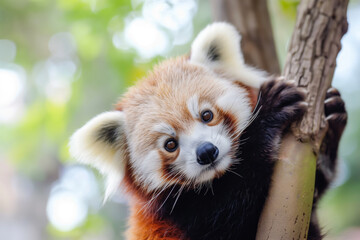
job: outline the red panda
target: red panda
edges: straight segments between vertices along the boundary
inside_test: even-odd
[[[167,60],[158,66],[145,78],[129,89],[116,106],[116,110],[103,113],[95,117],[74,133],[70,142],[70,153],[80,161],[94,166],[107,177],[108,194],[116,190],[120,185],[127,190],[130,200],[131,215],[126,236],[128,240],[186,239],[190,240],[207,239],[254,239],[258,221],[271,181],[272,172],[283,132],[293,122],[300,118],[306,110],[307,105],[304,101],[304,92],[295,87],[294,83],[271,78],[265,73],[245,65],[239,45],[240,37],[234,27],[225,23],[214,23],[203,30],[193,42],[190,55]],[[313,226],[316,237],[318,228],[315,222]]]

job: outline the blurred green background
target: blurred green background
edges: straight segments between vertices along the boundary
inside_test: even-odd
[[[101,112],[112,109],[118,98],[124,91],[162,59],[187,53],[192,39],[205,26],[211,22],[211,10],[208,1],[201,0],[0,0],[0,7],[0,238],[12,240],[65,239],[122,239],[127,213],[126,200],[120,192],[103,205],[103,180],[97,172],[77,164],[70,158],[67,147],[69,136],[89,119]],[[350,26],[349,31],[342,41],[343,48],[338,57],[333,85],[340,89],[349,113],[349,122],[341,143],[338,179],[321,203],[319,209],[320,218],[328,239],[360,239],[360,80],[360,3],[354,0],[350,2],[348,18]],[[298,0],[269,0],[269,4],[280,61],[284,62],[287,45],[294,26]]]

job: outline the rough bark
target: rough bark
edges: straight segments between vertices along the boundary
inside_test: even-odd
[[[323,103],[326,95],[326,90],[330,87],[336,64],[336,57],[341,48],[340,40],[347,30],[347,22],[346,15],[348,0],[303,0],[298,8],[298,15],[295,28],[289,48],[288,54],[283,73],[287,79],[295,79],[299,87],[303,87],[308,90],[307,100],[309,107],[308,111],[299,126],[294,128],[296,135],[302,139],[308,140],[309,137],[315,144],[315,148],[317,151],[321,142],[326,125],[323,113],[324,109]]]
[[[307,98],[309,105],[308,112],[297,126],[293,126],[293,133],[284,137],[281,148],[278,162],[275,168],[273,179],[273,183],[258,226],[257,239],[306,239],[310,220],[315,179],[316,161],[316,155],[327,127],[323,114],[324,102],[326,90],[330,87],[336,63],[336,57],[341,47],[340,41],[347,29],[346,13],[348,0],[302,0],[298,8],[298,14],[283,73],[286,79],[292,79],[308,91]],[[247,63],[266,70],[272,73],[277,73],[278,63],[275,52],[275,47],[271,31],[270,20],[265,0],[227,0],[223,1],[213,0],[212,4],[215,20],[228,21],[235,25],[243,37],[242,49]],[[263,46],[266,46],[266,53],[262,54],[264,50]],[[267,43],[262,42],[265,38]],[[272,66],[268,66],[269,61]],[[267,38],[271,35],[271,39]]]
[[[273,74],[280,74],[280,69],[275,47],[272,29],[269,14],[267,8],[267,0],[211,0],[214,21],[224,21],[232,23],[239,31],[242,37],[241,44],[245,60],[249,64],[257,67]]]

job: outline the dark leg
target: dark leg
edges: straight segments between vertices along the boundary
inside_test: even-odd
[[[335,177],[336,173],[337,159],[337,155],[339,142],[347,122],[347,114],[344,103],[337,89],[331,87],[327,92],[326,98],[324,103],[326,119],[329,125],[328,131],[322,143],[317,164],[314,198],[313,209],[310,227],[309,230],[309,239],[322,239],[323,237],[320,230],[316,214],[316,207],[318,199],[322,196]]]

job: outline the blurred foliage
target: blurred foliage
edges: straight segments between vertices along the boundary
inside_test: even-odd
[[[296,15],[297,7],[300,2],[300,0],[280,0],[279,3],[280,6],[284,13],[287,14],[292,17],[296,17]]]
[[[188,52],[190,43],[175,46],[164,56],[159,56],[145,60],[140,58],[132,48],[122,50],[115,47],[113,41],[114,33],[124,31],[126,17],[130,14],[141,12],[142,4],[133,4],[142,1],[119,0],[57,0],[53,1],[41,0],[0,0],[0,39],[8,39],[14,42],[17,48],[16,60],[12,63],[24,67],[27,77],[23,99],[25,107],[21,117],[12,123],[0,124],[0,156],[9,160],[19,174],[37,183],[47,182],[51,184],[57,177],[62,166],[74,163],[69,156],[67,147],[69,136],[79,127],[96,114],[110,109],[120,95],[155,64],[167,56],[181,55]],[[350,176],[344,185],[329,193],[321,205],[323,219],[332,219],[336,217],[331,226],[335,232],[339,232],[350,226],[360,225],[360,209],[359,205],[360,193],[360,165],[359,161],[360,149],[358,145],[354,149],[341,153],[349,165]],[[76,65],[76,71],[70,78],[70,98],[65,101],[55,101],[46,94],[44,83],[38,80],[37,69],[51,60],[52,52],[49,42],[55,34],[69,32],[75,46],[75,52],[70,58]],[[287,45],[296,17],[296,7],[300,0],[270,0],[269,4],[280,61],[284,62]],[[81,239],[84,233],[89,234],[110,226],[115,232],[114,239],[122,233],[124,225],[118,222],[124,220],[112,215],[108,205],[99,214],[91,213],[83,225],[69,232],[61,232],[49,224],[46,229],[50,239]],[[193,20],[195,34],[211,21],[209,1],[199,0],[198,10]],[[360,120],[359,108],[353,108],[350,113],[351,122],[346,133],[348,138],[342,145],[343,149],[352,142],[356,142],[360,135],[359,128],[355,126]],[[347,95],[352,98],[354,92]]]

